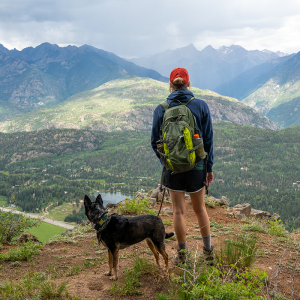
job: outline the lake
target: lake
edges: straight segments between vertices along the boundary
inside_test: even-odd
[[[109,203],[115,204],[125,199],[126,198],[130,198],[131,200],[134,196],[133,195],[129,195],[123,194],[120,192],[113,193],[109,193],[101,192],[102,193],[93,193],[89,195],[97,197],[99,195],[97,194],[101,194],[103,201],[103,202],[104,208],[108,202]]]

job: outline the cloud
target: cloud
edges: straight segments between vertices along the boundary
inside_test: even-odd
[[[192,43],[200,50],[209,44],[215,47],[219,47],[223,45],[239,44],[247,49],[269,49],[275,51],[279,50],[290,53],[300,51],[299,31],[300,25],[300,1],[296,0],[281,1],[277,0],[252,1],[222,0],[201,1],[197,0],[187,0],[183,1],[175,0],[154,0],[150,1],[130,0],[67,0],[61,1],[51,0],[2,0],[0,4],[0,43],[9,48],[21,49],[28,46],[36,46],[44,42],[62,45],[79,45],[88,44],[124,56],[139,56],[153,54],[169,49],[175,49]]]

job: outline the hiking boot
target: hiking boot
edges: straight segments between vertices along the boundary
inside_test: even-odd
[[[184,264],[186,260],[187,256],[187,252],[186,254],[187,249],[177,249],[177,254],[173,259],[173,261],[175,265]]]
[[[210,250],[206,250],[203,246],[203,256],[204,262],[205,264],[210,266],[214,265],[214,260],[213,249],[213,245],[211,245],[211,249]]]

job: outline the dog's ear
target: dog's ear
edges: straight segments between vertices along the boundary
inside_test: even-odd
[[[91,201],[89,197],[86,195],[85,195],[84,199],[84,203],[85,207],[87,207],[91,205]]]
[[[102,194],[98,194],[97,199],[96,197],[95,203],[99,203],[102,207],[103,205],[103,201],[101,195]]]

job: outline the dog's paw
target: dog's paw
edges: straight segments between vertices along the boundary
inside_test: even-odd
[[[115,275],[111,277],[111,278],[109,279],[114,281],[118,279],[119,278]]]
[[[111,276],[112,274],[112,272],[110,271],[108,271],[103,274],[106,276]]]

